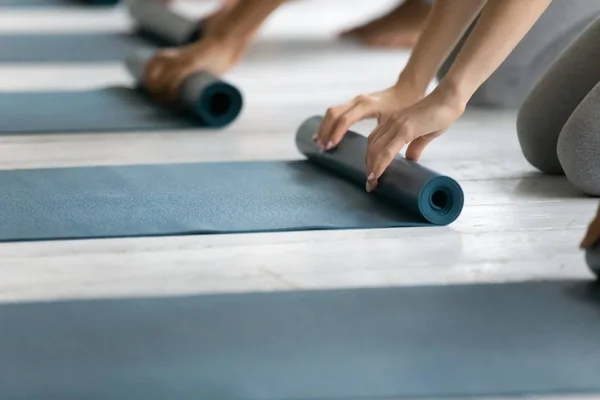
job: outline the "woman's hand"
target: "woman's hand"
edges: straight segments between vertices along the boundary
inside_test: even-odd
[[[583,240],[580,245],[582,249],[588,249],[592,247],[600,241],[600,206],[599,206],[596,217],[590,224]]]
[[[181,85],[187,77],[194,73],[202,70],[220,76],[229,70],[237,61],[241,53],[235,46],[229,45],[210,39],[204,39],[196,43],[184,47],[167,49],[157,52],[147,65],[144,76],[144,83],[149,92],[159,100],[169,102],[175,100]]]
[[[314,139],[322,151],[330,150],[338,145],[347,131],[354,124],[364,119],[372,118],[376,118],[379,124],[389,114],[393,111],[410,105],[421,99],[424,93],[411,87],[411,85],[400,83],[386,90],[364,95],[359,95],[348,103],[336,106],[328,109],[321,125]]]
[[[442,134],[464,113],[466,102],[457,95],[455,91],[446,88],[442,82],[438,87],[429,95],[420,101],[408,107],[389,113],[386,117],[369,136],[365,164],[366,162],[367,179],[366,188],[369,192],[375,189],[378,180],[385,170],[405,145],[408,145],[405,158],[418,161],[427,145]]]

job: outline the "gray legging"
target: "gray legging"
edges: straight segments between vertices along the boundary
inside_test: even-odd
[[[578,36],[583,32],[588,25],[600,15],[600,0],[554,0],[548,8],[502,64],[480,87],[469,101],[469,106],[492,108],[507,108],[518,109],[533,88],[548,68],[571,43]],[[439,71],[438,78],[443,78],[449,69],[465,42],[474,25],[474,23],[465,34]]]
[[[542,77],[522,105],[517,118],[517,130],[520,143],[524,156],[535,167],[546,174],[565,174],[567,178],[575,187],[589,195],[600,196],[600,18],[590,24],[587,28],[560,56]]]

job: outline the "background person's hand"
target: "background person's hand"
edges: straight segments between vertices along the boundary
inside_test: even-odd
[[[580,245],[582,249],[588,249],[592,247],[600,241],[600,206],[599,206],[596,217],[590,224],[587,231],[585,236]]]
[[[392,112],[375,129],[369,136],[365,162],[367,175],[366,190],[370,192],[375,189],[378,180],[385,170],[405,145],[408,145],[405,158],[417,161],[428,144],[447,130],[464,112],[466,103],[461,101],[448,90],[438,86],[430,95],[409,107]]]
[[[208,39],[204,39],[199,42],[184,47],[167,49],[157,52],[147,64],[144,75],[144,83],[149,92],[160,101],[170,102],[175,100],[181,85],[187,77],[194,73],[202,70],[220,76],[226,72],[235,64],[239,53],[233,50],[234,48]]]
[[[321,151],[329,150],[337,146],[340,142],[345,134],[352,125],[362,120],[370,118],[377,118],[379,124],[390,112],[411,105],[423,97],[425,93],[417,91],[408,85],[399,84],[385,90],[369,94],[359,95],[348,103],[332,107],[328,109],[321,125],[314,139],[319,146]]]

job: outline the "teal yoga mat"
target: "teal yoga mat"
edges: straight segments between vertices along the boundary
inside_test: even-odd
[[[457,286],[355,289],[321,291],[227,294],[156,298],[45,302],[0,305],[0,398],[4,399],[229,400],[354,400],[506,397],[536,395],[600,394],[600,287],[586,281],[561,281]]]
[[[41,240],[84,238],[126,237],[330,229],[345,229],[445,225],[454,221],[460,214],[463,204],[463,193],[457,182],[417,164],[398,157],[382,177],[376,192],[372,195],[365,192],[364,154],[367,138],[350,131],[337,150],[320,155],[311,137],[319,125],[320,117],[312,117],[301,125],[296,136],[298,148],[308,159],[298,161],[236,162],[46,169],[0,171],[0,241]]]

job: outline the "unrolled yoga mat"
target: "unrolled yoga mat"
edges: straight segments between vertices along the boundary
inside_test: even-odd
[[[585,281],[552,282],[428,287],[387,288],[213,295],[159,298],[67,301],[0,305],[0,399],[74,399],[149,400],[157,399],[200,400],[363,400],[498,396],[600,393],[600,287]]]
[[[71,168],[0,171],[0,241],[147,236],[223,233],[420,226],[449,224],[459,216],[463,205],[463,193],[456,181],[398,156],[382,177],[376,192],[368,195],[365,190],[364,155],[367,138],[350,131],[337,149],[329,154],[320,154],[311,138],[318,126],[321,117],[313,117],[302,124],[296,136],[299,148],[309,159],[301,161],[229,162],[163,165],[79,167]]]
[[[131,32],[64,33],[12,34],[0,34],[0,62],[4,63],[49,62],[107,62],[120,61],[139,50],[154,50],[167,46],[181,46],[197,40],[201,35],[201,22],[186,18],[153,1],[143,1],[132,2],[128,10],[135,26]]]

